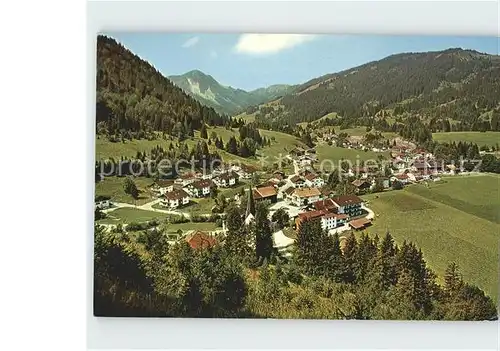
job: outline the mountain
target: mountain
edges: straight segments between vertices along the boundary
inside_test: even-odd
[[[256,120],[269,123],[294,125],[299,122],[316,120],[328,114],[338,114],[345,122],[370,124],[381,117],[403,122],[410,114],[426,120],[450,119],[462,129],[474,129],[500,108],[500,56],[480,53],[476,51],[454,48],[441,51],[417,53],[401,53],[340,72],[329,74],[316,78],[296,87],[294,91],[271,104],[260,106],[260,111],[256,115]]]
[[[286,85],[273,85],[269,87],[257,89],[249,92],[244,90],[222,85],[211,76],[204,73],[198,70],[194,70],[181,75],[175,75],[167,77],[176,85],[202,103],[213,108],[221,113],[230,114],[235,114],[240,112],[250,106],[257,105],[267,101],[272,100],[292,91],[292,86]]]
[[[228,120],[228,116],[222,116],[213,109],[203,105],[185,93],[157,70],[148,62],[143,60],[110,37],[99,35],[97,39],[96,114],[96,121],[101,131],[105,129],[107,134],[114,135],[124,131],[142,133],[153,131],[161,131],[178,136],[183,135],[192,135],[194,129],[199,129],[204,122],[213,125],[224,125]]]

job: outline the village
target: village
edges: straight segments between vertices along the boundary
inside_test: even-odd
[[[380,157],[372,162],[350,162],[343,160],[339,161],[337,177],[345,184],[350,184],[350,193],[338,194],[328,184],[331,173],[324,169],[324,161],[319,162],[315,148],[294,147],[285,157],[293,166],[293,171],[288,174],[283,170],[278,169],[265,172],[252,165],[238,164],[223,164],[209,172],[184,172],[174,179],[157,179],[148,187],[154,200],[141,206],[124,203],[117,203],[108,198],[96,198],[96,208],[106,214],[110,214],[118,208],[129,207],[165,214],[178,215],[188,220],[191,216],[189,210],[193,200],[206,199],[214,199],[218,193],[237,188],[241,190],[226,200],[241,206],[243,196],[256,202],[267,202],[269,209],[269,218],[271,222],[275,211],[285,212],[289,220],[289,225],[273,232],[274,247],[284,255],[290,256],[289,250],[294,243],[301,224],[310,220],[320,220],[322,228],[330,234],[346,232],[351,230],[360,231],[370,226],[377,216],[383,215],[372,211],[360,196],[368,193],[398,190],[407,185],[420,182],[437,182],[443,174],[456,174],[458,166],[445,165],[425,150],[416,148],[407,143],[401,143],[390,148],[375,149],[379,151],[389,151],[391,156],[390,160],[384,160]],[[216,237],[226,233],[223,210],[219,211],[219,217],[222,223],[221,227],[211,231],[199,230],[186,230],[170,238],[172,243],[178,240],[185,240],[193,247],[206,243],[215,243]],[[339,147],[364,151],[368,146],[360,142],[351,142],[347,138]],[[245,223],[249,224],[255,214],[247,210],[245,216]],[[212,216],[217,206],[213,206],[211,212],[200,214],[207,217]],[[331,142],[331,135],[324,139]]]

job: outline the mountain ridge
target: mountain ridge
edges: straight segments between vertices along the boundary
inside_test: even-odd
[[[265,104],[255,108],[259,110],[255,115],[256,120],[264,124],[285,125],[293,125],[300,122],[311,122],[331,113],[335,113],[351,123],[362,122],[371,125],[381,111],[389,112],[392,119],[404,121],[406,115],[411,114],[431,119],[450,119],[462,124],[460,128],[471,129],[490,117],[492,112],[500,109],[500,56],[483,53],[474,50],[458,48],[450,48],[445,50],[425,52],[393,54],[384,58],[334,73],[329,73],[300,84],[289,94],[285,95],[273,104]]]
[[[217,112],[228,114],[236,114],[241,112],[251,106],[257,105],[277,98],[292,90],[293,86],[285,84],[277,84],[248,91],[230,86],[223,85],[217,81],[214,77],[197,69],[186,72],[181,75],[172,75],[168,77],[173,83],[185,92],[200,102],[215,109]]]

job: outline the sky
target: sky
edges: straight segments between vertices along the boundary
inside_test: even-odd
[[[480,52],[498,55],[500,39],[493,37],[387,36],[347,35],[256,34],[205,34],[187,33],[109,32],[104,34],[114,38],[135,54],[148,61],[165,76],[182,74],[195,69],[211,75],[221,84],[243,89],[247,91],[275,84],[299,84],[322,75],[347,69],[397,53],[410,52],[436,51],[451,48],[473,49]]]

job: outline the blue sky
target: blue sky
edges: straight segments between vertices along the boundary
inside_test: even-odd
[[[297,84],[322,75],[343,70],[397,53],[408,52],[434,51],[457,47],[498,55],[500,39],[493,37],[463,37],[335,35],[241,34],[152,33],[123,33],[110,32],[105,34],[111,36],[133,52],[151,63],[164,75],[182,74],[193,69],[197,69],[211,75],[222,84],[246,90],[250,90],[274,84]]]

